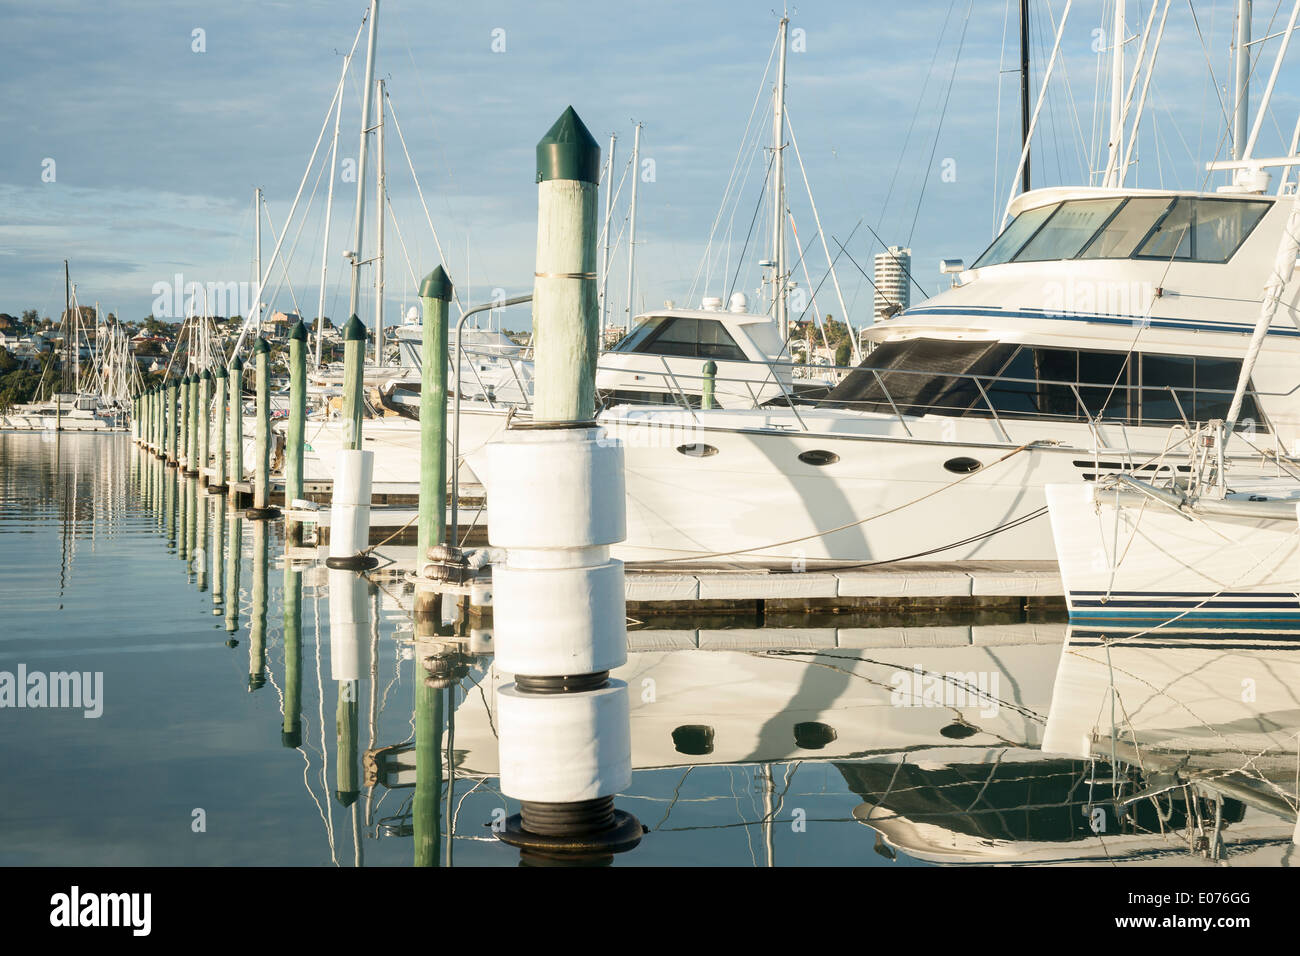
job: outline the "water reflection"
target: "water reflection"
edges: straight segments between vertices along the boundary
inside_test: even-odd
[[[105,673],[106,708],[98,722],[30,711],[0,738],[0,756],[11,770],[0,783],[0,804],[30,825],[0,828],[0,861],[363,865],[518,865],[520,853],[498,842],[492,829],[520,809],[498,789],[498,690],[513,678],[492,664],[490,623],[446,601],[445,619],[416,621],[410,587],[400,576],[329,571],[309,559],[287,560],[280,524],[254,522],[247,535],[237,510],[114,436],[44,443],[39,436],[0,435],[0,568],[12,624],[0,640],[1,669],[71,666]],[[1300,631],[1085,631],[1050,622],[982,625],[792,628],[633,630],[628,664],[611,674],[630,688],[633,778],[618,802],[651,828],[635,850],[613,864],[890,865],[989,863],[1291,863],[1295,833]],[[193,806],[261,825],[197,842],[172,816]],[[76,783],[53,793],[38,782],[69,762],[81,768]],[[230,655],[213,636],[235,639],[247,627],[248,655]],[[183,586],[170,550],[181,555],[194,587]]]

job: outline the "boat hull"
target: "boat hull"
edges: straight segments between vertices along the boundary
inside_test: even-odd
[[[1300,538],[1295,520],[1198,513],[1190,515],[1144,495],[1089,485],[1060,485],[1047,488],[1050,517],[1071,620],[1300,621]]]

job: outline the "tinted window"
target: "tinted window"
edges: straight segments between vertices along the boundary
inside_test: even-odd
[[[998,371],[1016,348],[1010,344],[959,342],[921,338],[883,343],[818,404],[822,407],[849,408],[890,413],[895,409],[904,414],[924,414],[927,410],[958,415],[976,403],[984,404],[972,378],[956,377],[973,375],[990,376]]]
[[[1237,360],[1081,350],[919,339],[883,343],[819,405],[886,413],[925,414],[989,417],[989,402],[999,416],[1080,421],[1092,419],[1159,425],[1224,418],[1241,368]],[[1263,425],[1254,396],[1246,394],[1241,415]]]
[[[1080,258],[1128,258],[1164,212],[1172,205],[1172,200],[1162,197],[1129,198],[1123,206],[1080,254]]]
[[[977,261],[972,268],[997,264],[1011,260],[1015,255],[1041,225],[1057,208],[1059,203],[1027,210],[1016,217]]]
[[[1122,199],[1101,199],[1063,203],[1051,217],[1015,257],[1015,262],[1040,261],[1072,258],[1079,253],[1100,228],[1121,205]]]
[[[1268,209],[1267,202],[1180,197],[1160,221],[1136,254],[1140,257],[1222,263],[1228,260]]]
[[[726,360],[745,361],[747,356],[719,320],[661,316],[650,318],[619,343],[616,351],[631,351],[639,353]]]

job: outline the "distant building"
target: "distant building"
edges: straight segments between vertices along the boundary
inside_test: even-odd
[[[606,326],[603,330],[603,347],[606,351],[612,348],[626,335],[626,329],[621,326]]]
[[[877,254],[874,259],[874,316],[877,321],[887,318],[907,308],[910,304],[909,281],[911,249],[891,245],[885,252]]]
[[[289,333],[300,318],[297,313],[276,312],[262,322],[262,332],[267,338],[277,341],[287,339]]]

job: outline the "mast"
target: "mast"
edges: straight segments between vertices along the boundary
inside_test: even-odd
[[[785,192],[783,153],[788,17],[782,16],[779,28],[779,41],[780,53],[774,103],[773,142],[773,260],[774,264],[773,285],[774,317],[783,341],[788,335],[784,220]]]
[[[1114,11],[1111,92],[1111,112],[1109,150],[1106,178],[1102,185],[1109,186],[1117,185],[1123,181],[1123,171],[1120,167],[1122,159],[1124,76],[1123,44],[1124,38],[1125,0],[1115,0]]]
[[[260,187],[255,188],[255,276],[254,287],[257,291],[256,300],[253,304],[253,312],[250,323],[256,335],[261,333],[261,304],[260,299],[262,291],[261,225],[262,207],[262,191]],[[284,231],[287,232],[287,223]]]
[[[1233,159],[1243,159],[1248,133],[1250,56],[1249,47],[1251,40],[1253,4],[1252,0],[1239,0],[1238,4],[1235,59],[1236,58],[1235,96],[1233,122]]]
[[[632,172],[633,176],[630,212],[627,290],[627,304],[628,316],[626,329],[630,331],[635,314],[634,301],[634,274],[636,222],[638,185],[640,176],[639,167],[639,143],[642,124],[638,122],[635,127],[632,160]]]
[[[71,361],[72,351],[69,336],[69,323],[71,316],[71,292],[68,260],[65,258],[65,310],[63,315],[64,349],[65,356],[63,370],[63,390],[66,391],[68,386],[69,365]]]
[[[334,193],[334,185],[337,174],[337,153],[341,122],[343,91],[352,55],[351,51],[345,58],[337,96],[334,128],[329,167],[330,171],[325,214],[324,234],[315,346],[315,366],[319,368],[322,356],[323,316],[327,279],[327,266],[329,258],[330,240],[330,230]]]
[[[608,324],[608,308],[607,295],[610,247],[611,203],[613,186],[612,173],[614,165],[617,134],[611,132],[609,149],[604,201],[604,234],[605,240],[602,251],[600,295],[600,323],[603,338],[604,330]]]
[[[383,318],[385,211],[386,201],[384,147],[384,82],[381,78],[378,82],[378,119],[376,134],[377,200],[375,282],[375,364],[380,367],[383,363]]]
[[[371,0],[369,16],[370,17],[363,96],[360,140],[357,164],[357,197],[355,211],[351,285],[349,305],[349,317],[358,313],[359,301],[359,274],[364,227],[365,182],[367,173],[368,139],[371,123],[373,90],[375,84],[374,75],[374,65],[377,35],[378,0]]]
[[[1021,191],[1028,192],[1031,188],[1031,178],[1028,140],[1030,131],[1029,54],[1028,37],[1029,15],[1029,0],[1020,0],[1019,8],[1020,46],[1020,97],[1022,128],[1022,148],[1025,156],[1023,165]]]

